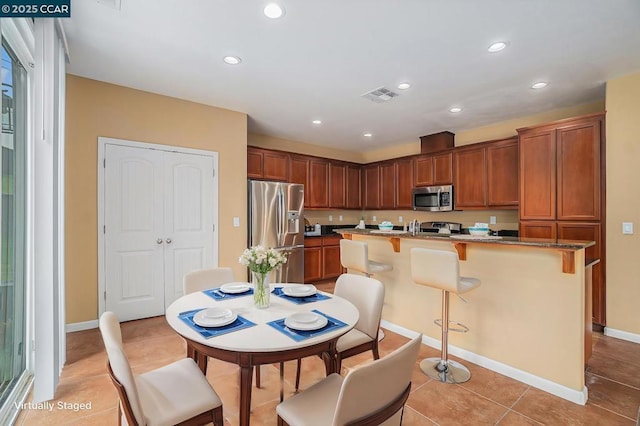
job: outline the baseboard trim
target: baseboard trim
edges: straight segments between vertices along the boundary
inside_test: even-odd
[[[485,357],[455,346],[449,344],[449,353],[463,359],[503,375],[514,379],[559,397],[580,405],[585,405],[588,398],[588,391],[585,385],[582,391],[573,389],[549,380]],[[409,338],[415,338],[419,333],[383,320],[380,325],[389,330]],[[435,339],[431,337],[423,335],[422,343],[439,350],[441,349],[441,343],[439,339]]]
[[[607,336],[616,338],[640,344],[640,334],[633,333],[621,330],[613,329],[605,326],[604,330],[604,334]]]
[[[69,332],[73,332],[86,330],[98,328],[99,324],[98,320],[90,320],[92,321],[88,321],[75,323],[66,324],[66,325],[65,329],[67,333]]]

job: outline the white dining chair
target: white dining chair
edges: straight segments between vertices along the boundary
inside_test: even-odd
[[[278,425],[305,426],[380,425],[401,424],[404,405],[410,393],[412,372],[416,363],[422,339],[421,334],[385,357],[351,371],[345,378],[335,372],[302,392],[277,405]]]
[[[183,293],[186,295],[198,291],[206,290],[223,284],[235,281],[232,268],[228,267],[220,267],[215,268],[196,270],[186,273],[183,279]]]
[[[128,425],[173,425],[185,423],[195,425],[212,423],[216,426],[223,426],[223,410],[220,398],[192,359],[185,358],[160,368],[135,376],[132,371],[127,357],[123,348],[121,331],[118,319],[113,312],[104,312],[100,318],[99,326],[108,357],[107,369],[110,377],[119,394],[118,425],[124,419]]]
[[[354,274],[343,274],[337,279],[334,291],[334,295],[345,299],[355,305],[359,313],[359,318],[354,328],[339,338],[336,345],[337,371],[340,372],[343,359],[371,350],[374,359],[379,359],[378,341],[378,335],[385,292],[383,284],[376,279]],[[296,374],[295,391],[299,389],[301,366],[301,360],[298,358]]]

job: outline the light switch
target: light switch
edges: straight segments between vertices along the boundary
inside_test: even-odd
[[[622,225],[622,233],[625,234],[632,234],[634,233],[633,228],[633,223],[631,222],[623,222]]]
[[[328,216],[328,221],[331,222],[333,221],[333,216],[331,215]]]
[[[343,216],[341,215],[339,215],[339,221],[342,221],[343,220]]]
[[[373,221],[377,221],[377,217],[374,215],[372,218]]]
[[[233,226],[236,227],[240,227],[240,218],[238,217],[233,217]]]
[[[496,221],[496,216],[490,216],[490,224],[494,224],[498,223]]]
[[[401,223],[403,222],[403,216],[398,216],[398,222]]]

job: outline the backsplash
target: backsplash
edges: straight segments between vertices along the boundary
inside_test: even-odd
[[[474,211],[432,212],[405,210],[356,211],[352,210],[305,210],[305,218],[312,224],[318,223],[322,225],[341,226],[351,226],[358,223],[362,215],[367,225],[376,225],[383,221],[390,221],[396,226],[400,226],[414,219],[421,221],[441,221],[462,223],[464,228],[472,226],[477,222],[489,223],[491,215],[496,217],[496,223],[488,226],[493,230],[517,230],[519,225],[519,217],[518,210],[490,210]],[[398,219],[401,215],[402,222]]]

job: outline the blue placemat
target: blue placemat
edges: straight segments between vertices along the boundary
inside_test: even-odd
[[[203,290],[203,293],[209,296],[218,301],[247,296],[249,295],[253,295],[253,288],[251,288],[247,291],[242,293],[233,293],[235,294],[221,292],[219,287],[207,290]]]
[[[238,315],[236,320],[232,323],[221,327],[202,327],[198,325],[193,321],[193,316],[205,308],[197,309],[183,312],[178,315],[180,319],[205,338],[210,338],[224,334],[236,331],[256,325],[256,324]]]
[[[312,295],[304,297],[295,297],[287,296],[283,291],[283,287],[276,287],[271,293],[275,295],[292,302],[296,304],[302,304],[311,303],[323,300],[330,299],[331,297],[318,292]]]
[[[267,324],[298,342],[307,339],[329,332],[347,325],[346,323],[334,318],[314,309],[311,311],[325,317],[328,319],[327,325],[322,328],[315,330],[304,331],[302,330],[295,330],[288,327],[285,324],[285,318],[268,322]]]

